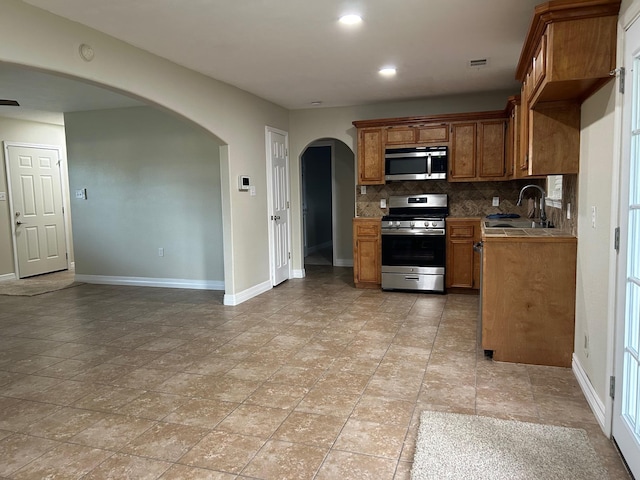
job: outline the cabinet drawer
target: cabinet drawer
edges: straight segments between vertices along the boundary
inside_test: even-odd
[[[415,143],[416,139],[416,129],[413,127],[391,127],[386,130],[386,144],[410,144]]]
[[[370,236],[377,237],[379,234],[379,225],[370,223],[365,225],[355,224],[355,230],[356,237],[366,236]]]
[[[451,238],[474,238],[474,225],[450,225],[449,232]]]
[[[431,143],[436,142],[447,143],[449,139],[449,129],[448,125],[439,125],[435,126],[423,126],[417,128],[417,143]]]

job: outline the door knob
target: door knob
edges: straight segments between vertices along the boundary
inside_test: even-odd
[[[25,222],[17,221],[16,224],[18,225],[22,225],[27,223]]]

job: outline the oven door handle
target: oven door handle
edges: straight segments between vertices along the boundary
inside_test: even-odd
[[[427,158],[427,172],[428,176],[431,176],[432,172],[432,159],[431,155],[428,155]]]
[[[387,229],[383,229],[381,233],[382,236],[393,236],[397,235],[414,236],[445,236],[445,229],[417,230],[403,230]]]

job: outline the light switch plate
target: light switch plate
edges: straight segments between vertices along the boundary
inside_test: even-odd
[[[87,197],[86,187],[82,189],[79,189],[75,190],[75,198],[78,199],[86,199]]]
[[[380,199],[380,208],[386,208],[387,206],[387,202],[385,198],[381,198],[383,199]]]
[[[496,207],[499,206],[500,201],[499,197],[493,197],[492,202],[492,206]]]
[[[360,193],[361,195],[365,195],[367,193],[367,189],[366,185],[361,185],[360,188]]]

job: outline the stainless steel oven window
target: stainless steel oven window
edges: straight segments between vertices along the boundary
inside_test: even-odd
[[[445,267],[446,261],[446,256],[445,251],[446,241],[444,236],[404,235],[382,235],[382,265],[393,266],[436,267]]]

